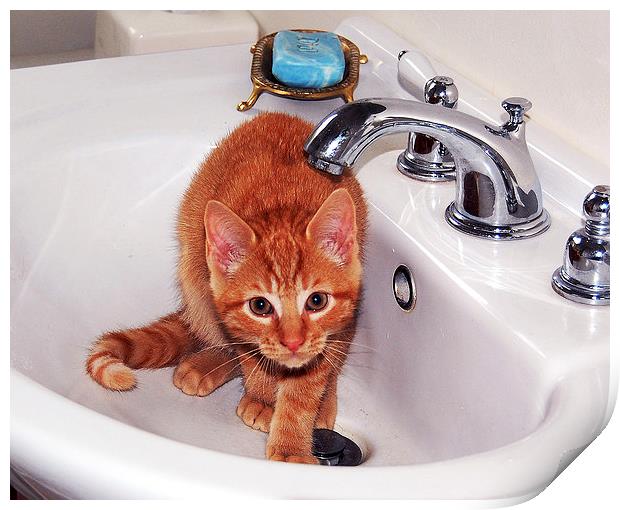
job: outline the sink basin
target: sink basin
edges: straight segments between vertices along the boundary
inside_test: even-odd
[[[362,308],[356,341],[340,379],[336,430],[354,440],[363,450],[365,462],[357,468],[294,465],[265,461],[266,436],[243,425],[234,412],[241,394],[240,380],[232,381],[206,398],[188,397],[171,385],[172,369],[139,372],[139,388],[124,395],[106,391],[85,375],[84,362],[88,346],[102,331],[139,325],[176,309],[174,221],[180,197],[203,156],[239,122],[263,110],[284,110],[317,122],[342,101],[297,102],[264,95],[250,112],[237,113],[234,105],[248,94],[250,54],[244,45],[11,71],[11,478],[42,497],[91,498],[172,498],[210,495],[312,498],[423,498],[521,501],[540,493],[600,432],[610,418],[609,308],[574,304],[552,292],[550,276],[561,262],[563,246],[570,232],[580,226],[579,209],[583,198],[592,185],[609,182],[609,170],[572,149],[533,122],[528,123],[530,147],[553,224],[547,233],[531,239],[512,242],[483,241],[457,232],[444,221],[444,210],[454,197],[454,183],[429,184],[407,179],[394,165],[408,138],[400,135],[378,141],[361,158],[355,171],[370,204],[370,226]],[[355,97],[409,97],[396,80],[396,56],[407,44],[378,23],[364,18],[349,18],[335,31],[356,42],[369,57]],[[456,78],[464,109],[493,118],[501,111],[499,103],[438,62],[437,69]],[[416,307],[404,312],[393,299],[393,273],[402,263],[410,269],[417,291]]]

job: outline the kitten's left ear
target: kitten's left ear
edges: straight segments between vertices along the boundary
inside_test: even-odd
[[[224,204],[215,200],[210,200],[205,208],[204,222],[206,234],[206,255],[210,265],[215,264],[215,268],[226,274],[235,271],[254,243],[256,238],[255,233],[248,224]]]
[[[347,190],[343,188],[338,188],[326,199],[307,226],[306,233],[307,238],[314,241],[328,256],[340,264],[345,264],[351,261],[357,244],[357,231],[355,207],[353,200]]]

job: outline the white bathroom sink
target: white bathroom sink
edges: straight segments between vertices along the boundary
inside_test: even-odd
[[[206,398],[185,396],[171,384],[172,369],[139,372],[139,388],[124,395],[103,390],[84,373],[87,348],[102,331],[145,323],[176,308],[174,222],[179,199],[197,165],[219,139],[243,120],[265,110],[284,110],[317,122],[342,101],[294,102],[264,94],[250,112],[238,113],[234,105],[248,96],[250,53],[245,45],[113,59],[11,71],[11,474],[41,496],[76,498],[174,498],[212,494],[310,498],[432,498],[519,501],[536,495],[601,432],[610,417],[609,308],[573,304],[554,293],[549,284],[569,233],[580,226],[580,201],[594,184],[608,183],[610,172],[565,145],[531,121],[527,136],[553,224],[548,232],[532,239],[509,242],[483,241],[457,232],[444,221],[444,209],[454,198],[454,183],[430,184],[408,179],[395,170],[395,161],[406,142],[406,135],[380,140],[362,156],[356,170],[371,206],[364,297],[356,343],[340,381],[337,430],[359,443],[366,461],[357,468],[294,465],[265,461],[265,435],[245,427],[234,412],[241,393],[241,381],[233,381]],[[409,97],[396,80],[396,54],[409,46],[382,26],[363,18],[351,18],[336,29],[369,55],[355,97]],[[417,288],[417,305],[408,313],[397,307],[392,288],[393,271],[403,263],[410,268]],[[464,106],[494,117],[502,110],[463,78],[436,63],[439,70],[456,78]]]

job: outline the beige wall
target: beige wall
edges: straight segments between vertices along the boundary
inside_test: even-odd
[[[64,52],[88,48],[92,48],[94,44],[96,11],[23,11],[13,10],[10,16],[10,37],[11,55],[16,56]]]
[[[340,21],[350,15],[368,15],[379,20],[417,47],[486,89],[499,98],[517,95],[528,97],[535,104],[529,116],[605,164],[609,164],[609,11],[251,11],[259,23],[262,34],[288,28],[313,28],[334,30]]]

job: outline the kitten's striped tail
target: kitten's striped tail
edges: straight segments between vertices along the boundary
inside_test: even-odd
[[[111,390],[124,391],[133,389],[136,385],[136,377],[132,369],[146,368],[151,369],[175,365],[181,356],[187,352],[193,347],[194,341],[187,326],[182,320],[180,311],[166,316],[144,327],[104,333],[94,344],[86,361],[86,371],[97,383]]]

